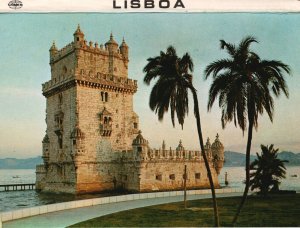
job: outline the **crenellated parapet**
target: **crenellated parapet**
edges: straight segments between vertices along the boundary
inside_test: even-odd
[[[82,73],[75,77],[71,75],[66,76],[62,75],[56,78],[50,80],[43,84],[42,83],[42,87],[43,95],[47,97],[47,96],[51,95],[64,88],[66,89],[77,84],[78,85],[97,88],[104,89],[121,92],[131,93],[135,93],[137,90],[137,80],[106,74],[101,73],[97,72],[93,74],[89,74],[83,71]]]
[[[111,33],[110,38],[104,45],[97,42],[90,41],[88,42],[84,39],[84,35],[80,28],[79,24],[78,27],[74,34],[74,41],[68,44],[61,49],[57,49],[57,48],[54,42],[50,49],[50,64],[58,61],[73,52],[82,50],[83,51],[89,52],[96,55],[113,56],[122,60],[128,62],[128,50],[129,48],[123,37],[123,40],[120,46],[114,39]]]
[[[57,46],[52,46],[50,49],[50,64],[55,62],[59,60],[69,54],[75,51],[75,47],[74,42],[71,42],[59,50],[55,47]],[[55,43],[52,44],[55,45]]]
[[[153,149],[149,147],[148,142],[141,134],[141,131],[139,131],[138,135],[133,142],[133,153],[126,153],[125,159],[129,160],[148,161],[190,161],[194,160],[198,161],[202,161],[203,157],[201,151],[193,150],[189,150],[185,149],[183,145],[181,139],[176,149],[171,149],[173,148],[165,149],[167,148],[164,140],[161,149]],[[214,159],[213,154],[217,152],[220,157],[224,151],[219,151],[214,147],[210,144],[209,137],[205,146],[205,152],[208,158],[211,163]],[[213,145],[216,145],[216,142],[219,142],[218,136]],[[212,148],[214,149],[214,153],[212,152]]]
[[[170,148],[166,150],[166,144],[163,140],[162,147],[158,149],[154,149],[150,148],[147,140],[142,136],[141,131],[139,131],[138,136],[133,141],[133,150],[126,153],[123,153],[121,159],[128,162],[138,162],[142,163],[146,162],[159,163],[164,162],[168,163],[177,162],[199,162],[203,161],[203,157],[201,151],[193,150],[189,150],[185,149],[181,140],[179,142],[178,146],[174,149]],[[213,144],[211,144],[208,137],[205,147],[205,152],[207,156],[208,160],[215,169],[218,174],[223,166],[224,160],[224,146],[220,141],[218,134]]]

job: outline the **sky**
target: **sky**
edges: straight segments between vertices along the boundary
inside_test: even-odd
[[[115,40],[121,44],[123,36],[129,46],[129,78],[138,80],[138,91],[134,96],[134,109],[140,118],[140,126],[143,136],[148,139],[151,147],[159,148],[165,139],[167,147],[175,148],[181,138],[186,149],[198,149],[199,145],[193,112],[193,103],[190,104],[190,112],[182,130],[178,124],[173,128],[170,119],[170,113],[166,114],[163,121],[159,122],[156,115],[149,108],[148,101],[151,88],[143,83],[143,68],[147,62],[147,58],[159,55],[160,51],[172,44],[176,49],[180,57],[187,51],[191,56],[195,64],[194,77],[194,85],[198,92],[201,120],[205,141],[208,136],[213,141],[218,132],[226,150],[245,152],[247,138],[240,129],[235,127],[233,123],[227,124],[226,128],[222,130],[220,110],[216,102],[211,112],[207,112],[208,91],[211,84],[211,79],[204,80],[204,69],[210,63],[218,59],[227,57],[226,51],[220,49],[219,39],[236,44],[247,35],[255,36],[260,43],[251,46],[263,59],[274,60],[280,60],[290,66],[292,70],[292,76],[287,75],[286,79],[290,94],[289,100],[283,96],[276,100],[274,120],[272,124],[266,115],[260,116],[258,130],[254,131],[252,149],[251,153],[259,152],[260,144],[273,144],[281,150],[300,152],[300,140],[299,133],[300,117],[300,93],[298,88],[300,84],[299,44],[300,30],[300,14],[274,13],[153,13],[106,14],[93,13],[55,13],[50,14],[0,14],[0,148],[0,158],[12,157],[25,158],[37,156],[42,154],[42,139],[45,134],[46,127],[45,120],[45,108],[46,101],[41,92],[41,84],[50,80],[49,49],[54,39],[58,48],[62,48],[73,40],[73,34],[79,23],[87,41],[96,41],[100,44],[108,41],[110,33],[113,32]]]

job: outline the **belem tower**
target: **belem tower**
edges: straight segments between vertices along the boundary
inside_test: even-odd
[[[187,166],[187,189],[209,188],[209,183],[203,159],[199,151],[186,150],[180,141],[176,149],[168,148],[163,140],[161,149],[152,149],[142,134],[139,128],[139,117],[133,110],[133,96],[137,90],[137,81],[128,78],[129,48],[123,38],[120,47],[111,34],[109,41],[102,45],[90,41],[88,44],[79,26],[74,34],[73,42],[58,50],[54,42],[50,49],[51,79],[42,85],[43,94],[46,98],[46,134],[42,142],[43,146],[43,164],[36,167],[36,189],[46,192],[60,192],[77,194],[107,191],[118,189],[123,189],[135,192],[182,189],[184,180],[184,167]],[[211,145],[208,138],[205,148],[209,161],[215,186],[219,188],[218,175],[224,163],[224,147],[217,136],[215,140]]]

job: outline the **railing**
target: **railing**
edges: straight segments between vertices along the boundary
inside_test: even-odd
[[[31,184],[14,184],[0,185],[0,192],[1,190],[4,191],[18,191],[31,190],[35,189],[35,184],[29,183]]]

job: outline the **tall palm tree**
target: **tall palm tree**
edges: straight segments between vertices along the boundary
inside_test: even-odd
[[[284,163],[289,161],[282,160],[277,157],[279,149],[274,149],[274,145],[272,144],[269,147],[261,144],[261,149],[262,151],[260,156],[257,152],[257,157],[250,165],[250,170],[254,172],[250,172],[250,185],[252,190],[258,188],[265,197],[272,188],[277,190],[280,183],[280,179],[285,178],[286,170]]]
[[[149,104],[152,111],[157,113],[159,121],[163,120],[164,115],[170,108],[172,124],[175,126],[175,113],[179,123],[183,129],[184,120],[189,111],[188,102],[188,91],[192,92],[194,103],[194,113],[196,120],[199,140],[202,154],[205,164],[207,172],[212,193],[214,212],[215,226],[219,226],[219,218],[214,186],[208,160],[205,152],[200,121],[200,117],[197,94],[196,90],[193,85],[192,81],[193,75],[189,72],[193,72],[193,61],[188,53],[184,54],[181,58],[177,56],[175,48],[171,46],[168,47],[166,52],[161,51],[159,56],[153,58],[149,58],[147,64],[144,69],[145,74],[144,81],[149,86],[151,81],[157,79],[157,80],[151,91]]]
[[[280,61],[272,60],[261,60],[257,54],[249,49],[252,43],[258,43],[254,37],[248,36],[242,40],[238,46],[226,42],[221,39],[221,49],[225,49],[229,53],[229,58],[218,60],[208,65],[205,70],[205,78],[207,79],[211,74],[214,79],[209,92],[208,111],[212,108],[214,102],[219,96],[219,106],[222,111],[221,122],[224,129],[227,122],[234,120],[234,124],[239,126],[242,130],[244,135],[248,122],[248,135],[246,151],[246,180],[244,193],[236,214],[233,220],[233,224],[235,224],[247,197],[250,177],[249,175],[250,157],[251,146],[253,127],[257,129],[258,125],[258,116],[266,111],[271,121],[273,121],[274,105],[272,94],[278,97],[283,92],[288,98],[288,89],[284,77],[285,73],[290,74],[290,67]]]

